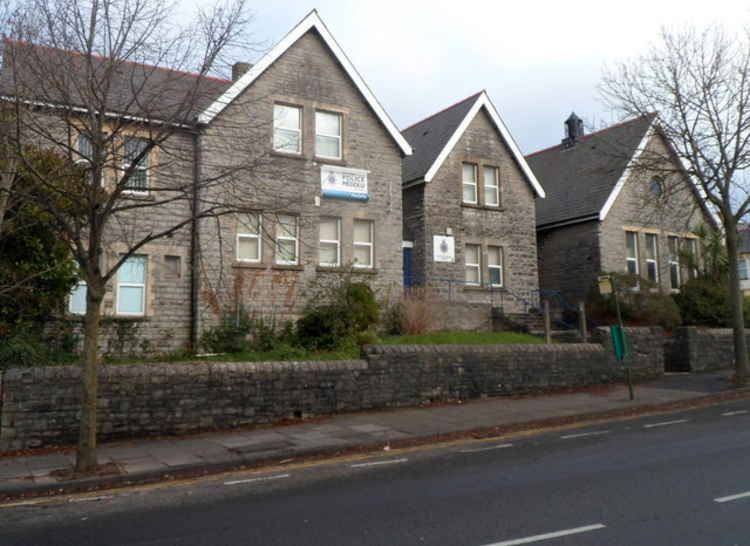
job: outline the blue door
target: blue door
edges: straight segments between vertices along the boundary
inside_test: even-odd
[[[404,285],[405,290],[407,290],[413,286],[413,266],[412,264],[413,248],[403,248],[403,263]]]

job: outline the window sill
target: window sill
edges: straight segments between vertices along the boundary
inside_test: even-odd
[[[270,155],[275,157],[292,159],[297,160],[304,160],[308,159],[301,153],[284,152],[276,150],[271,150]]]
[[[304,266],[297,264],[274,264],[270,267],[275,270],[290,271],[304,271]]]
[[[483,286],[477,286],[465,285],[462,289],[463,291],[474,292],[502,292],[506,291],[504,287],[494,287],[482,285]]]
[[[347,161],[343,159],[328,158],[317,156],[313,156],[313,161],[324,164],[330,165],[343,166],[347,166]]]
[[[232,265],[233,268],[242,269],[266,269],[268,265],[261,262],[251,262],[235,261]]]
[[[131,323],[142,322],[147,322],[151,320],[149,316],[145,315],[118,315],[106,315],[102,316],[102,321],[115,322]]]
[[[121,198],[126,199],[137,201],[155,201],[156,199],[154,195],[150,194],[145,194],[133,193],[126,191],[122,191],[120,195]]]
[[[491,206],[462,202],[461,205],[463,207],[473,209],[484,210],[498,212],[503,212],[505,207],[499,206]]]

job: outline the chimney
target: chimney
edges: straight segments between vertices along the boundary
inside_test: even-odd
[[[235,82],[254,66],[250,63],[242,62],[235,62],[232,67],[232,81]]]
[[[572,112],[568,119],[564,122],[565,128],[565,137],[562,141],[566,148],[574,146],[577,140],[584,135],[583,121],[573,112]]]

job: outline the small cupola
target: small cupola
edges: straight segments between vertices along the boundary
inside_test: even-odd
[[[573,111],[564,123],[565,127],[565,138],[561,141],[566,147],[570,147],[574,146],[577,140],[584,135],[583,121]]]

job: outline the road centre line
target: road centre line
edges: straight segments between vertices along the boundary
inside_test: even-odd
[[[750,413],[747,411],[749,410],[738,410],[734,411],[729,411],[722,414],[722,416],[728,417],[729,416],[733,416]]]
[[[278,475],[265,477],[261,477],[248,479],[238,480],[223,482],[225,486],[244,484],[256,482],[269,481],[282,479],[290,477],[290,474],[284,474]]]
[[[572,434],[561,436],[561,439],[572,439],[586,437],[591,436],[595,436],[608,434],[612,431],[608,430],[604,430],[602,431],[595,431],[587,432]]]
[[[603,524],[594,524],[581,527],[569,529],[517,539],[490,544],[485,546],[513,546],[538,542],[555,538],[588,532],[605,528],[607,526]]]
[[[688,419],[679,419],[681,420],[677,420],[655,423],[654,423],[643,425],[644,428],[652,428],[666,426],[688,422]]]
[[[508,443],[506,444],[501,444],[492,446],[475,448],[460,449],[460,453],[470,453],[487,451],[494,450],[503,449],[513,447],[513,444]]]
[[[402,459],[397,459],[382,461],[378,461],[363,463],[353,464],[349,466],[352,468],[358,468],[363,467],[383,465],[394,464],[406,462],[409,460],[406,458],[400,458]]]
[[[723,497],[715,498],[714,501],[718,503],[724,503],[732,501],[750,497],[750,492],[746,492]]]

